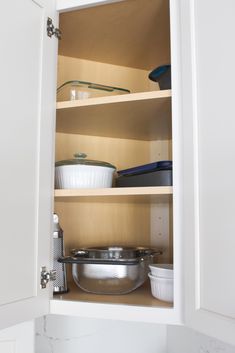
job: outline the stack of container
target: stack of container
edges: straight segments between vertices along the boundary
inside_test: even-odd
[[[173,302],[173,290],[174,276],[173,265],[171,264],[153,264],[149,266],[151,273],[148,274],[148,275],[150,279],[151,287],[151,291],[153,296],[158,299],[169,302]]]

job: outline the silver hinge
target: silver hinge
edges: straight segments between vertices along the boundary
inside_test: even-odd
[[[54,27],[51,17],[50,19],[48,16],[47,21],[47,35],[50,37],[54,36],[53,35],[60,40],[61,38],[61,34],[62,34],[60,30],[60,29]]]
[[[41,269],[41,283],[40,281],[41,287],[42,289],[46,288],[47,285],[49,281],[55,281],[56,279],[56,272],[55,270],[47,271],[47,269],[44,265]]]

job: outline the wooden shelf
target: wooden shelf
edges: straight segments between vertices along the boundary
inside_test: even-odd
[[[55,198],[71,198],[76,197],[107,196],[122,196],[155,195],[170,195],[174,192],[172,186],[162,186],[160,187],[140,187],[106,188],[83,189],[59,189],[55,190]]]
[[[138,93],[134,93],[110,96],[106,96],[79,100],[69,101],[57,102],[57,110],[69,108],[83,107],[87,106],[109,104],[129,102],[136,101],[141,101],[145,100],[169,98],[171,97],[171,90],[158,90],[156,91],[144,92]]]
[[[128,294],[122,295],[100,295],[89,293],[87,293],[79,288],[73,283],[71,282],[68,287],[69,287],[69,292],[65,294],[59,295],[54,295],[54,300],[72,301],[76,301],[94,303],[103,303],[116,304],[135,305],[155,307],[164,308],[169,308],[173,307],[173,304],[159,300],[153,297],[151,293],[150,285],[151,284],[147,283],[134,291]]]
[[[129,139],[150,140],[166,140],[171,139],[171,90],[162,90],[158,91],[128,94],[113,96],[108,96],[75,101],[57,102],[57,132],[71,133],[76,134],[99,136],[104,136]]]
[[[172,304],[155,299],[151,294],[149,283],[137,289],[130,294],[122,295],[97,295],[84,292],[74,285],[72,282],[69,286],[69,291],[67,294],[59,295],[54,295],[53,299],[50,302],[50,314],[69,315],[81,317],[116,320],[141,322],[145,321],[148,322],[166,324],[170,322],[174,323],[178,322],[177,312]]]

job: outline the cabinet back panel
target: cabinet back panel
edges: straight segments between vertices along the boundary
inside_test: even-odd
[[[131,197],[107,198],[103,197],[91,198],[87,197],[73,202],[63,202],[59,201],[55,202],[55,212],[59,215],[61,227],[64,231],[65,251],[68,255],[71,248],[108,245],[143,246],[162,248],[163,254],[157,258],[158,262],[172,262],[172,233],[169,224],[171,203],[171,199],[164,199],[160,197],[154,197],[152,201],[148,198],[142,197]],[[151,227],[154,226],[154,234]],[[70,271],[68,271],[69,278],[70,280]]]
[[[103,201],[101,204],[100,200],[91,202],[86,200],[79,202],[56,202],[55,210],[60,217],[61,223],[65,233],[65,243],[67,251],[71,248],[85,246],[96,246],[121,244],[126,245],[144,246],[150,244],[150,208],[149,204],[138,202],[117,202]]]
[[[165,0],[128,0],[105,5],[99,6],[63,13],[60,16],[60,26],[63,36],[59,44],[59,54],[72,57],[76,57],[118,65],[150,70],[160,65],[165,64],[170,62],[170,36],[169,13],[169,2]]]
[[[67,81],[74,80],[78,80],[91,82],[109,86],[111,86],[128,89],[131,93],[140,92],[159,90],[159,84],[148,79],[149,71],[127,67],[103,63],[82,59],[63,56],[59,54],[58,61],[58,81],[57,85],[58,87]]]
[[[171,159],[171,141],[151,141],[151,142],[139,140],[111,138],[105,137],[81,135],[76,134],[56,133],[56,161],[66,159],[72,159],[74,152],[83,152],[87,154],[89,159],[102,160],[110,163],[116,166],[117,169],[123,169],[160,160]]]
[[[92,136],[57,133],[56,136],[56,160],[68,159],[72,158],[75,152],[83,152],[87,154],[89,159],[102,160],[110,163],[116,166],[118,169],[131,167],[135,165],[148,163],[149,159],[149,143],[145,141],[132,140],[101,137]]]

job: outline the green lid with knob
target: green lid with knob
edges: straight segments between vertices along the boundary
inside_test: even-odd
[[[84,153],[75,153],[74,155],[74,159],[66,160],[62,160],[55,163],[56,168],[57,167],[61,166],[74,165],[84,165],[97,166],[106,167],[114,169],[116,169],[116,167],[111,164],[107,162],[94,160],[86,159],[87,155]]]

